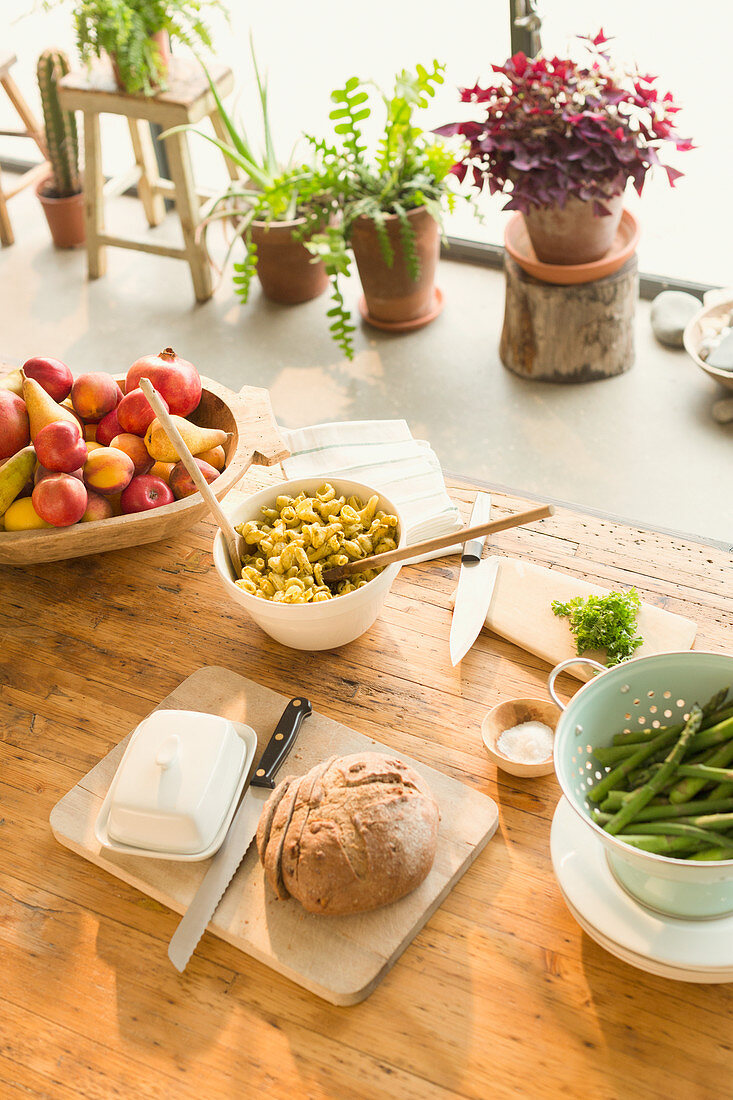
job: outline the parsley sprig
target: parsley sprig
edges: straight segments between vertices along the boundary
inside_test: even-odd
[[[643,644],[643,637],[636,635],[638,613],[640,608],[640,599],[635,587],[626,592],[612,591],[602,597],[591,595],[586,598],[579,596],[573,598],[566,603],[556,600],[552,602],[552,609],[555,615],[568,618],[570,628],[576,640],[576,651],[579,656],[590,650],[605,650],[607,666],[615,665],[630,657],[637,648]]]

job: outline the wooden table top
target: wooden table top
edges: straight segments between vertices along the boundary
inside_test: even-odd
[[[211,559],[212,524],[206,522],[177,538],[132,550],[1,572],[0,717],[0,960],[0,1094],[4,1098],[237,1097],[431,1100],[435,1098],[580,1097],[705,1100],[730,1094],[733,1067],[730,1034],[733,987],[675,982],[639,971],[613,958],[582,932],[565,906],[551,869],[548,832],[560,791],[554,776],[525,781],[495,772],[482,747],[479,728],[484,711],[503,698],[544,694],[548,667],[485,631],[459,669],[452,668],[447,652],[456,559],[431,562],[403,569],[375,626],[357,642],[332,653],[301,655],[272,642],[224,599]],[[52,806],[167,693],[196,668],[221,664],[291,696],[306,692],[318,709],[493,796],[500,809],[499,831],[370,998],[353,1008],[332,1007],[208,934],[182,977],[165,955],[177,916],[53,842],[47,819]],[[730,559],[723,551],[560,508],[541,528],[509,530],[495,537],[497,549],[609,584],[635,584],[644,598],[698,620],[698,648],[730,650]],[[449,488],[467,515],[476,489],[455,481]],[[528,505],[524,498],[495,496],[496,514]],[[259,488],[275,475],[258,469],[244,487]],[[566,696],[578,685],[566,679]]]

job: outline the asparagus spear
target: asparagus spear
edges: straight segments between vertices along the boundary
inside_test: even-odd
[[[733,798],[719,800],[707,799],[701,799],[682,804],[673,805],[661,800],[657,805],[653,801],[640,811],[634,821],[638,824],[650,821],[684,820],[695,815],[729,814],[733,812]],[[623,804],[621,799],[617,805],[607,806],[608,798],[599,809],[594,809],[592,816],[598,823],[605,824],[612,816],[612,811],[619,808]]]
[[[673,787],[670,793],[670,801],[674,803],[688,801],[706,784],[707,780],[686,777]],[[733,762],[733,736],[709,757],[708,765],[717,768],[725,768]],[[733,722],[731,724],[731,735],[733,735]]]
[[[688,746],[698,730],[703,719],[703,711],[696,703],[691,709],[689,718],[675,745],[671,749],[662,766],[649,781],[637,790],[632,798],[625,802],[605,827],[609,833],[616,834],[634,820],[639,811],[644,808],[658,792],[669,778],[673,776]],[[593,798],[593,793],[602,786],[603,780],[589,793],[593,801],[600,801]],[[649,745],[643,747],[638,753],[646,752],[656,741],[652,741]],[[624,768],[623,764],[618,768]]]
[[[669,745],[673,742],[675,735],[672,731],[665,731],[660,733],[651,741],[640,746],[636,751],[605,775],[589,792],[588,796],[593,803],[601,802],[608,792],[616,787],[626,776],[637,768],[661,748]]]
[[[658,729],[632,730],[614,735],[613,746],[628,745],[649,741],[657,733],[670,728],[674,728],[681,733],[682,726],[675,727],[659,727]],[[704,717],[701,732],[733,716],[733,705],[719,709],[715,708],[711,710],[711,706],[719,696],[714,696],[703,709]],[[718,695],[728,694],[722,692]]]
[[[693,853],[687,857],[691,860],[708,861],[713,861],[726,860],[730,858],[730,853],[724,848],[716,847],[718,848],[707,848]]]
[[[683,764],[678,767],[677,773],[679,776],[704,779],[706,782],[717,781],[733,781],[733,769],[716,767],[704,764]]]
[[[643,826],[647,835],[682,836],[703,841],[710,847],[718,847],[726,849],[729,853],[733,853],[733,838],[713,831],[688,824],[677,822],[646,822]],[[626,834],[620,833],[619,839],[626,840]]]
[[[688,853],[692,854],[697,850],[703,850],[704,841],[689,837],[683,836],[640,834],[624,834],[620,839],[629,844],[645,851],[657,854],[670,855],[683,859]]]
[[[682,816],[677,819],[680,823],[693,825],[699,828],[710,829],[724,832],[733,829],[733,813],[729,812],[721,812],[719,813],[711,812],[701,814]]]

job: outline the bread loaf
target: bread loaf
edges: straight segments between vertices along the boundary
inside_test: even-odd
[[[299,779],[286,779],[277,786],[264,809],[258,826],[257,847],[266,877],[279,899],[294,897],[310,912],[337,915],[358,913],[394,902],[416,888],[428,874],[435,858],[439,817],[438,806],[426,782],[399,758],[368,752],[327,760]]]

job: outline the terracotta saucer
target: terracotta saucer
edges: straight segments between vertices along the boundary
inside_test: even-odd
[[[629,260],[636,250],[640,234],[640,224],[630,211],[624,210],[611,248],[601,259],[588,263],[568,265],[544,263],[538,260],[531,243],[522,214],[518,213],[511,218],[505,229],[505,246],[508,253],[523,270],[540,281],[563,285],[577,285],[598,280],[616,272]]]
[[[442,291],[438,287],[434,287],[433,303],[428,313],[408,321],[400,322],[389,322],[374,318],[369,314],[365,297],[361,297],[358,304],[359,311],[363,320],[368,324],[381,330],[389,332],[406,332],[415,330],[425,326],[431,322],[441,313],[444,303]]]

